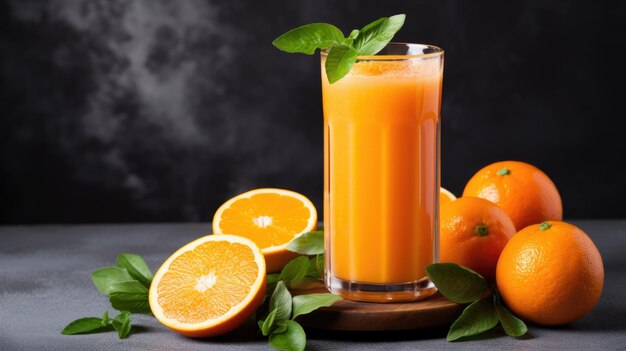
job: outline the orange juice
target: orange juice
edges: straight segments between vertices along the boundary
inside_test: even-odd
[[[414,55],[383,55],[361,58],[352,68],[349,74],[334,84],[329,84],[324,71],[325,54],[322,54],[322,83],[324,114],[325,182],[324,213],[326,253],[326,282],[330,290],[351,299],[379,301],[415,299],[434,292],[432,285],[424,284],[426,277],[424,267],[436,261],[438,229],[439,159],[439,127],[443,64],[443,51]],[[426,294],[415,293],[420,287],[429,289]]]

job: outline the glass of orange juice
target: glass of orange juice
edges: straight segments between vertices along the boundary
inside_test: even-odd
[[[440,112],[443,70],[443,50],[437,47],[418,44],[390,43],[377,55],[360,57],[346,76],[333,84],[329,83],[324,69],[327,52],[321,52],[324,120],[324,175],[325,284],[330,291],[351,300],[379,302],[388,302],[416,300],[433,294],[436,289],[425,273],[425,266],[438,261],[438,199],[440,179],[439,168]]]

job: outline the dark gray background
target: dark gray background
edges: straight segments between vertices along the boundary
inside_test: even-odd
[[[332,22],[347,32],[381,16],[406,12],[408,21],[396,40],[436,44],[446,49],[442,121],[442,185],[459,194],[472,173],[491,162],[510,158],[529,162],[547,171],[562,193],[566,218],[626,217],[623,198],[626,193],[623,136],[624,77],[623,33],[626,28],[625,2],[581,1],[318,1],[296,0],[266,1],[246,0],[178,1],[1,1],[0,6],[0,201],[0,223],[167,221],[210,220],[215,209],[228,197],[253,187],[284,187],[304,193],[321,209],[322,183],[322,118],[318,58],[283,54],[270,44],[277,35],[297,25],[318,21]]]

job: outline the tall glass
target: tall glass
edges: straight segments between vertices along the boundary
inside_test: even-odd
[[[433,294],[436,289],[426,276],[425,266],[438,261],[438,224],[440,111],[443,69],[443,50],[434,46],[399,43],[391,43],[377,55],[360,57],[346,76],[334,84],[328,82],[324,66],[327,52],[321,54],[323,104],[324,112],[324,180],[325,282],[329,290],[351,300],[386,302],[416,300]]]

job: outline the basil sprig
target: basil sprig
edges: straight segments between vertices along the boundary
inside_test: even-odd
[[[384,48],[401,28],[406,17],[403,13],[389,17],[384,17],[368,24],[359,30],[353,30],[348,37],[344,37],[343,33],[335,26],[325,23],[314,23],[300,26],[285,33],[273,41],[273,45],[283,51],[290,53],[300,53],[311,55],[318,49],[328,51],[325,64],[325,69],[328,80],[331,84],[336,82],[347,75],[356,61],[358,56],[369,56],[374,55]]]
[[[488,292],[486,280],[479,274],[472,270],[453,263],[439,263],[427,266],[426,271],[429,277],[443,296],[454,302],[463,304],[470,303],[451,326],[447,336],[447,341],[454,341],[480,334],[495,327],[500,323],[506,334],[515,337],[520,337],[528,331],[524,322],[516,316],[502,304],[496,285],[492,285],[493,299],[486,296]]]
[[[112,307],[120,312],[115,318],[110,319],[106,310],[102,318],[90,317],[77,319],[66,326],[61,333],[65,335],[86,334],[116,330],[120,339],[127,338],[131,331],[131,313],[138,313],[151,314],[148,297],[148,290],[153,278],[153,274],[141,256],[134,254],[124,253],[117,256],[117,266],[105,266],[94,271],[91,276],[94,286],[103,294],[108,296]]]
[[[82,318],[74,321],[67,325],[61,332],[64,335],[86,334],[116,330],[120,339],[125,339],[130,334],[131,328],[131,313],[127,311],[122,312],[112,319],[108,315],[108,311],[105,311],[101,318],[93,317]]]
[[[296,320],[297,317],[310,313],[322,307],[327,307],[342,299],[340,296],[329,293],[317,293],[292,296],[289,287],[311,280],[320,281],[323,274],[324,247],[323,240],[323,228],[318,228],[318,231],[306,233],[288,243],[287,250],[304,255],[316,255],[312,257],[303,256],[297,257],[286,264],[280,273],[269,274],[267,278],[268,286],[266,293],[266,301],[257,311],[257,315],[265,316],[257,322],[262,335],[267,336],[269,345],[278,350],[301,351],[306,347],[306,334],[304,330]]]
[[[340,296],[328,293],[321,293],[292,296],[284,281],[281,280],[277,282],[269,301],[268,313],[264,319],[260,319],[257,323],[262,334],[269,337],[268,341],[269,345],[279,350],[303,351],[306,345],[306,334],[304,330],[295,319],[299,316],[310,313],[322,307],[327,307],[342,299]]]

